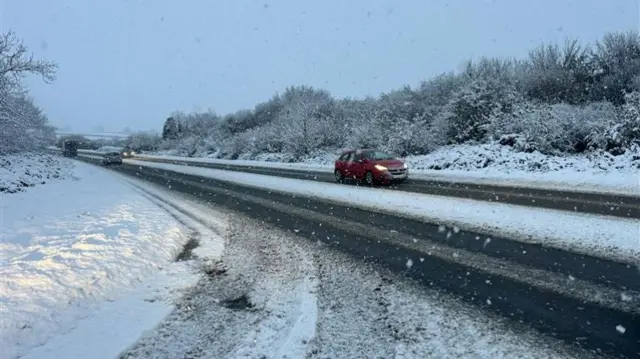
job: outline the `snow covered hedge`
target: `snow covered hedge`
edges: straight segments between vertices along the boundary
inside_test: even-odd
[[[249,110],[242,110],[224,117],[211,112],[191,114],[176,112],[165,123],[161,139],[146,147],[168,154],[188,156],[301,162],[316,157],[320,153],[334,153],[344,148],[363,147],[377,147],[403,156],[427,154],[443,146],[471,144],[476,145],[497,143],[516,151],[549,155],[565,155],[606,152],[614,156],[624,155],[640,142],[640,37],[637,32],[607,34],[593,46],[581,46],[577,40],[567,41],[564,46],[546,45],[534,49],[526,60],[483,59],[469,63],[461,73],[446,73],[423,82],[416,88],[406,87],[383,94],[376,98],[354,99],[335,99],[326,91],[306,86],[294,86]]]

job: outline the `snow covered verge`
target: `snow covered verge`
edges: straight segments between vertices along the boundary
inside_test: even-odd
[[[18,154],[4,155],[0,156],[0,194],[7,193],[15,193],[24,191],[28,188],[43,184],[51,181],[69,178],[72,174],[72,168],[69,161],[65,161],[59,157],[46,154],[34,153]]]
[[[142,195],[137,190],[100,168],[61,158],[52,158],[55,164],[68,173],[64,180],[52,181],[24,192],[3,195],[0,204],[0,316],[0,357],[9,359],[23,356],[35,347],[44,345],[51,339],[76,328],[82,320],[96,320],[94,313],[101,308],[122,305],[122,298],[129,292],[128,302],[135,302],[139,307],[129,308],[129,313],[136,312],[136,318],[129,318],[127,331],[122,331],[123,340],[135,341],[138,336],[123,338],[128,333],[147,330],[170,311],[169,305],[161,300],[152,308],[140,308],[154,291],[159,295],[188,284],[187,268],[173,268],[174,274],[162,269],[170,266],[189,238],[189,229],[167,212]],[[127,316],[103,315],[101,325],[103,332],[109,332],[112,324]],[[30,168],[29,173],[36,173],[33,163],[40,163],[32,158]]]

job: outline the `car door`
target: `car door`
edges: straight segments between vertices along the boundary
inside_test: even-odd
[[[337,159],[335,169],[339,171],[343,175],[341,176],[346,176],[346,162],[349,156],[349,152],[346,152],[341,154],[339,158]]]
[[[353,174],[352,171],[354,170],[355,152],[350,152],[344,162],[344,176],[347,178],[353,178]]]
[[[355,151],[352,155],[350,164],[349,166],[350,178],[361,179],[365,178],[364,177],[364,166],[362,153],[356,152]]]
[[[353,161],[351,165],[351,177],[360,180],[364,178],[365,169],[364,160],[365,160],[364,156],[362,152],[355,152],[354,155]]]

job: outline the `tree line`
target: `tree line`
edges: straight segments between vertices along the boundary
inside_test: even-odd
[[[640,37],[637,31],[607,33],[595,44],[583,45],[577,40],[567,40],[562,46],[555,44],[542,45],[532,50],[526,59],[485,58],[468,62],[462,71],[440,74],[413,87],[407,86],[380,95],[361,99],[333,97],[328,91],[308,86],[292,86],[250,109],[241,110],[227,115],[219,115],[212,111],[188,113],[177,111],[165,120],[161,138],[141,135],[132,136],[131,141],[156,150],[170,150],[177,154],[189,156],[210,156],[229,159],[276,158],[295,161],[322,151],[336,151],[342,148],[377,147],[403,156],[426,154],[441,146],[453,144],[499,142],[522,151],[538,151],[550,154],[582,153],[588,151],[607,151],[615,155],[636,147],[640,138],[640,120],[637,115],[640,104]]]

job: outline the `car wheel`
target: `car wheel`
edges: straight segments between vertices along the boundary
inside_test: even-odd
[[[344,177],[340,171],[336,169],[334,173],[336,182],[341,183],[345,182],[344,181]]]
[[[372,173],[372,172],[368,171],[370,172],[366,172],[365,177],[365,183],[370,186],[374,185],[374,177]]]

